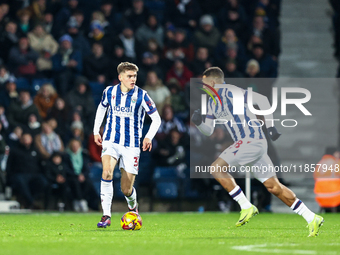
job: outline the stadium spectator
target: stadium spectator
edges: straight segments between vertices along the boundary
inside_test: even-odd
[[[237,57],[243,61],[246,59],[246,53],[245,48],[242,42],[237,38],[234,30],[228,28],[228,29],[225,30],[223,35],[220,40],[214,52],[215,53],[214,55],[218,65],[223,66],[228,57],[228,49],[231,48],[236,48],[237,50]]]
[[[108,84],[109,81],[111,76],[110,74],[111,60],[103,51],[103,45],[100,43],[95,42],[92,46],[92,54],[84,58],[83,69],[83,73],[89,80],[94,82],[98,82],[102,84]]]
[[[136,38],[141,42],[142,42],[144,47],[147,47],[148,40],[152,38],[155,39],[160,47],[163,48],[163,42],[164,32],[163,27],[159,24],[156,16],[151,14],[148,18],[146,23],[141,25],[137,30],[136,33]]]
[[[10,50],[13,46],[17,45],[21,36],[23,36],[17,29],[17,25],[14,21],[10,21],[5,25],[5,29],[1,31],[0,40],[0,46],[1,50],[0,53],[0,58],[5,62],[3,63],[8,63],[9,58],[8,58]]]
[[[37,116],[35,114],[31,114],[29,117],[28,122],[28,128],[27,130],[32,136],[34,139],[41,131],[41,124],[38,120]]]
[[[7,169],[6,167],[7,177],[7,184],[13,189],[14,193],[18,195],[22,201],[25,208],[36,209],[38,205],[37,206],[36,199],[36,195],[41,194],[45,194],[49,186],[47,181],[42,172],[41,165],[41,160],[39,152],[34,146],[32,137],[29,133],[24,133],[21,137],[19,147],[11,149],[7,163]]]
[[[232,59],[228,59],[226,62],[224,67],[223,70],[226,78],[239,78],[243,77],[243,74],[237,70],[237,68],[236,61]]]
[[[43,122],[42,125],[42,130],[40,134],[36,135],[35,140],[35,144],[36,146],[43,158],[48,159],[53,153],[54,152],[63,152],[64,150],[64,146],[62,141],[60,137],[57,133],[55,133],[51,125],[47,122]]]
[[[174,32],[174,36],[173,39],[168,41],[165,46],[164,50],[164,54],[167,59],[171,61],[171,65],[172,64],[174,60],[179,58],[184,60],[184,59],[189,62],[193,60],[195,55],[195,51],[193,43],[190,41],[185,30],[179,28]]]
[[[252,59],[247,62],[245,76],[247,78],[260,78],[261,76],[259,62],[254,59]]]
[[[9,5],[6,3],[2,3],[0,6],[0,26],[1,28],[5,26],[4,25],[8,22],[9,22],[10,18],[9,11]]]
[[[69,126],[70,125],[71,115],[69,107],[68,107],[63,99],[59,97],[56,100],[48,115],[47,119],[54,119],[56,120],[58,125],[57,126],[55,130],[56,133],[60,135],[64,144],[67,142]]]
[[[29,91],[25,90],[21,90],[19,94],[19,100],[17,101],[12,101],[8,109],[8,120],[12,128],[13,127],[20,126],[24,128],[28,128],[29,117],[32,113],[33,114],[37,116],[39,121],[40,121],[40,116],[37,107],[34,105],[30,95]]]
[[[112,30],[108,32],[111,34],[114,34],[119,29],[119,25],[118,25],[122,17],[122,16],[118,11],[116,7],[117,6],[114,6],[112,1],[110,0],[102,0],[101,3],[100,9],[104,16],[106,21],[110,24],[110,29]]]
[[[52,36],[52,35],[45,32],[43,27],[41,24],[37,24],[34,28],[33,31],[28,33],[28,37],[30,45],[32,49],[39,53],[39,57],[37,60],[37,69],[43,77],[47,77],[50,78],[52,74],[52,62],[51,57],[57,53],[59,46],[56,40]]]
[[[203,47],[199,47],[196,52],[196,56],[194,60],[190,65],[190,69],[193,73],[194,76],[200,75],[201,74],[208,68],[212,66],[212,59],[209,58],[209,52],[207,48]]]
[[[35,23],[40,22],[44,19],[44,15],[47,9],[47,1],[45,0],[34,0],[30,6],[28,8],[32,14],[32,18]]]
[[[183,117],[183,116],[187,116],[188,110],[188,108],[185,102],[184,92],[182,91],[180,86],[177,80],[175,79],[170,79],[167,83],[166,85],[170,91],[171,95],[170,99],[172,108],[175,115]]]
[[[167,26],[173,25],[171,26],[183,28],[187,30],[192,31],[197,27],[197,23],[200,17],[202,12],[200,7],[197,1],[193,0],[171,0],[166,2],[165,15],[165,20]]]
[[[143,48],[142,43],[137,40],[134,35],[134,31],[131,26],[132,25],[126,24],[125,24],[123,29],[122,31],[115,40],[115,45],[119,45],[120,47],[124,48],[124,52],[125,56],[130,60],[127,61],[134,62],[139,61],[141,56],[141,52]]]
[[[5,84],[9,81],[10,77],[11,77],[9,72],[6,67],[7,66],[1,65],[0,66],[0,91],[5,89]]]
[[[48,113],[55,103],[55,102],[58,97],[58,95],[55,90],[52,84],[51,84],[45,83],[47,84],[42,85],[34,99],[34,103],[37,107],[40,115],[42,119],[46,119]]]
[[[52,13],[48,12],[46,13],[45,13],[43,18],[40,24],[41,24],[43,28],[46,33],[51,34],[55,37],[53,38],[59,38],[59,36],[56,36],[55,32],[54,34],[54,17]]]
[[[88,84],[88,80],[82,76],[78,76],[75,82],[75,88],[69,92],[65,98],[65,100],[70,107],[71,112],[75,112],[75,111],[79,112],[84,125],[84,132],[86,136],[92,133],[93,119],[94,119],[95,109],[94,101]]]
[[[7,131],[9,131],[9,123],[6,116],[6,110],[3,105],[0,104],[0,124],[2,124],[2,134],[7,134]]]
[[[165,139],[159,142],[155,151],[153,152],[154,156],[157,166],[179,166],[179,165],[184,163],[185,161],[185,157],[186,153],[184,148],[185,144],[184,143],[181,139],[182,135],[175,127],[174,129],[170,130],[170,132],[165,138]]]
[[[91,31],[89,34],[89,41],[91,46],[96,42],[100,43],[103,45],[104,51],[107,54],[111,54],[112,50],[112,44],[113,42],[110,35],[106,33],[103,26],[101,22],[97,20],[96,20],[91,23]]]
[[[186,134],[187,130],[187,129],[183,122],[175,116],[172,107],[169,105],[165,105],[163,109],[161,117],[162,117],[162,121],[157,133],[156,138],[158,141],[163,140],[165,139],[166,135],[168,135],[172,129],[176,128],[180,133],[182,135]]]
[[[27,37],[23,37],[19,39],[18,46],[14,46],[10,49],[9,56],[9,66],[13,73],[17,76],[21,77],[32,78],[36,74],[37,70],[36,63],[37,65],[37,60],[39,57],[39,53],[34,50],[30,47],[29,42]]]
[[[114,81],[113,83],[115,84],[119,82],[117,77],[118,77],[117,67],[121,62],[125,62],[129,60],[129,59],[130,58],[126,57],[124,47],[120,45],[116,44],[115,46],[114,44],[113,55],[111,58],[112,59],[111,66],[110,71],[111,69],[110,76],[110,80],[114,79]],[[138,79],[139,81],[139,76]]]
[[[172,78],[174,78],[178,80],[180,85],[183,90],[185,86],[189,81],[190,83],[190,78],[194,77],[193,76],[193,73],[190,71],[188,67],[184,65],[184,63],[180,60],[176,60],[174,64],[168,72],[167,71],[166,80],[168,81]]]
[[[71,131],[71,139],[75,139],[81,142],[82,146],[82,147],[87,148],[87,140],[84,140],[84,129],[83,124],[81,120],[77,120],[72,122],[70,127]]]
[[[19,126],[18,126],[13,129],[13,132],[10,133],[7,140],[8,145],[10,148],[11,149],[18,147],[20,143],[20,139],[21,139],[23,133],[23,129]]]
[[[161,80],[164,76],[164,69],[163,65],[159,61],[159,56],[151,53],[152,52],[144,52],[142,58],[142,62],[139,66],[138,79],[138,84],[142,84],[139,86],[143,86],[146,82],[147,78],[147,73],[151,71],[155,71],[157,75]]]
[[[72,15],[74,15],[74,13],[78,11],[78,0],[67,0],[67,6],[65,6],[59,10],[55,16],[54,22],[55,26],[54,30],[57,32],[62,30],[66,25],[67,22]],[[54,35],[58,37],[57,38],[61,36],[60,34],[56,34]]]
[[[132,8],[127,9],[124,14],[124,20],[125,24],[127,21],[132,27],[133,31],[136,31],[140,25],[148,23],[147,22],[147,19],[149,15],[149,11],[147,7],[144,5],[144,1],[142,0],[132,0]]]
[[[82,56],[80,51],[73,49],[72,45],[73,39],[68,34],[64,34],[59,40],[60,46],[58,53],[52,57],[54,76],[57,83],[57,88],[58,92],[61,96],[65,96],[70,89],[70,85],[74,82],[75,76],[81,73],[82,69]]]
[[[197,47],[204,47],[208,48],[209,52],[212,53],[219,41],[220,37],[220,33],[219,31],[214,25],[213,17],[210,15],[203,15],[200,19],[200,24],[199,28],[197,28],[194,34],[194,42]]]
[[[253,26],[251,30],[250,31],[248,38],[249,38],[253,35],[254,35],[261,38],[263,42],[263,47],[266,53],[270,54],[275,59],[273,60],[277,60],[277,58],[280,53],[280,35],[278,31],[277,30],[273,31],[270,30],[266,25],[264,21],[264,17],[262,16],[255,16],[253,20]]]
[[[76,19],[76,16],[71,16],[68,22],[67,21],[66,33],[67,33],[71,36],[73,40],[72,45],[74,49],[79,50],[82,54],[83,57],[88,56],[91,52],[91,47],[89,42],[87,38],[80,32],[80,28]]]
[[[73,203],[75,211],[80,211],[84,212],[88,211],[88,206],[94,210],[98,210],[99,199],[94,188],[92,183],[89,177],[89,171],[88,160],[87,156],[83,153],[83,149],[81,145],[81,142],[73,138],[69,143],[69,144],[66,150],[67,153],[71,162],[72,169],[72,173],[69,175],[68,180],[74,199]]]
[[[242,12],[242,8],[229,6],[227,9],[222,9],[218,16],[219,16],[219,21],[220,27],[223,31],[229,28],[236,32],[237,37],[244,41],[245,38],[244,33],[246,30],[246,26],[245,19],[241,16],[245,16],[239,12]]]
[[[253,45],[252,54],[253,54],[253,58],[259,62],[261,72],[264,78],[265,77],[272,78],[276,78],[278,75],[278,66],[276,61],[274,61],[270,55],[265,53],[263,47],[263,45],[259,44],[255,44],[257,45]]]
[[[18,29],[21,33],[22,34],[26,36],[28,32],[32,29],[32,22],[31,17],[32,13],[27,9],[22,9],[17,12],[18,21]]]
[[[1,104],[6,108],[4,109],[8,109],[9,105],[14,101],[14,102],[18,100],[19,95],[17,91],[16,80],[17,79],[13,76],[10,76],[6,83],[4,88],[1,90],[0,91],[0,100]]]
[[[145,85],[142,89],[146,90],[149,95],[156,105],[158,112],[162,112],[164,105],[169,104],[170,104],[170,95],[171,95],[169,90],[162,82],[158,77],[156,72],[154,71],[149,71],[147,74],[147,80]]]
[[[60,202],[64,204],[64,206],[68,204],[69,196],[69,189],[67,180],[67,176],[72,173],[71,166],[67,161],[65,162],[63,154],[59,152],[54,152],[49,159],[43,162],[44,172],[46,177],[49,182],[50,191],[49,189],[48,194],[50,198],[52,185],[54,187],[57,197],[57,202],[60,198]]]

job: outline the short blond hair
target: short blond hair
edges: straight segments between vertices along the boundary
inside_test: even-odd
[[[126,71],[134,71],[138,72],[139,68],[135,64],[128,62],[122,62],[118,65],[117,70],[118,74],[120,74]]]

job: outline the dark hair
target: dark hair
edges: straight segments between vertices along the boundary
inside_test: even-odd
[[[223,81],[224,79],[224,72],[218,67],[211,67],[207,69],[203,72],[203,76],[215,78],[219,79]]]

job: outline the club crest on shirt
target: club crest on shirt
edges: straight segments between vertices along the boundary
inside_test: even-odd
[[[136,103],[137,99],[138,98],[132,98],[132,103]]]

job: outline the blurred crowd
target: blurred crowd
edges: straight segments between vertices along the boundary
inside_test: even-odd
[[[211,66],[219,66],[228,78],[250,77],[276,78],[278,74],[278,57],[280,53],[280,28],[279,17],[281,0],[125,0],[0,0],[0,144],[1,166],[0,187],[10,186],[26,208],[34,208],[36,194],[42,193],[47,197],[53,192],[64,202],[71,197],[74,210],[98,209],[99,197],[91,180],[91,164],[100,163],[101,149],[93,143],[92,130],[97,100],[94,96],[95,85],[103,87],[118,83],[116,66],[123,61],[135,62],[139,68],[137,85],[146,90],[154,101],[162,118],[162,123],[155,140],[155,148],[151,159],[158,166],[176,166],[188,164],[189,132],[189,78],[200,77],[205,69]],[[226,140],[224,133],[218,129],[211,138],[212,156],[222,149],[215,144],[225,144]],[[38,87],[33,84],[37,80],[44,81]],[[19,83],[29,84],[23,88]]]

